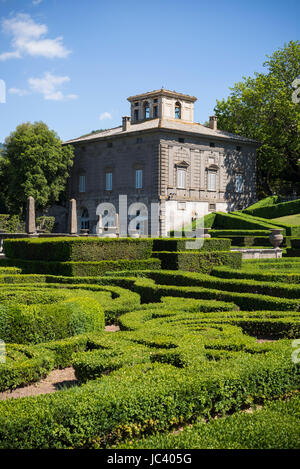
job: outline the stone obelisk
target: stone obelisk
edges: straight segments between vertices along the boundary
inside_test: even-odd
[[[35,213],[35,201],[33,197],[29,196],[27,200],[27,206],[26,219],[25,230],[28,235],[34,235],[36,232]]]
[[[77,235],[77,229],[78,231],[77,224],[77,218],[76,201],[75,199],[71,199],[69,203],[68,225],[68,233],[71,235]]]

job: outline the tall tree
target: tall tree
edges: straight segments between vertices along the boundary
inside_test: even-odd
[[[292,96],[295,91],[295,80],[300,77],[300,41],[291,41],[268,57],[263,65],[266,69],[266,73],[255,73],[253,77],[244,78],[241,82],[235,84],[228,99],[218,101],[214,111],[218,117],[218,128],[258,140],[261,144],[257,152],[257,174],[259,195],[264,196],[273,193],[290,192],[294,190],[300,191],[300,104],[293,100]]]
[[[59,200],[60,194],[64,191],[69,170],[73,163],[73,150],[72,146],[62,146],[62,142],[56,133],[50,130],[44,122],[37,122],[33,124],[25,123],[20,125],[6,138],[3,156],[0,161],[0,190],[3,195],[7,209],[10,213],[19,214],[23,212],[26,205],[27,196],[34,196],[37,208],[44,208]]]

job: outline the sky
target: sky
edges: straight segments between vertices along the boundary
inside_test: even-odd
[[[157,89],[164,88],[195,96],[199,99],[195,104],[195,121],[204,123],[212,113],[217,99],[227,98],[230,88],[244,77],[264,70],[262,65],[267,56],[291,40],[300,39],[300,0],[294,0],[163,0],[84,0],[0,0],[0,143],[22,122],[43,121],[64,140],[74,138],[96,129],[121,126],[121,116],[129,114],[128,96]],[[4,82],[6,87],[5,103],[3,91]]]

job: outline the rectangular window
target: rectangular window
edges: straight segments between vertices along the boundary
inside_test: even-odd
[[[214,142],[210,142],[210,147],[215,147],[215,143]]]
[[[141,189],[143,186],[143,171],[142,169],[138,169],[137,171],[136,169],[136,189]]]
[[[139,137],[136,139],[136,143],[138,144],[141,144],[143,140],[141,137]]]
[[[236,149],[237,151],[241,151],[241,147],[240,146],[236,146]]]
[[[208,190],[211,191],[216,191],[216,172],[209,171],[208,174]]]
[[[158,117],[158,107],[157,106],[153,106],[153,117],[156,118]]]
[[[140,110],[136,109],[134,111],[134,118],[136,121],[139,120],[139,111]]]
[[[111,191],[112,189],[112,172],[107,172],[106,175],[106,191]]]
[[[113,146],[112,142],[107,142],[107,147],[110,148]]]
[[[184,143],[185,139],[181,137],[179,137],[178,140],[179,143]]]
[[[215,211],[216,209],[216,204],[212,203],[210,203],[209,206],[209,211]]]
[[[243,176],[241,174],[237,174],[236,176],[235,183],[235,190],[237,193],[241,193],[243,189]]]
[[[80,175],[79,178],[79,192],[84,193],[85,191],[86,183],[86,179],[85,175]]]
[[[177,188],[181,189],[185,189],[186,187],[186,170],[184,169],[178,168],[177,171]]]

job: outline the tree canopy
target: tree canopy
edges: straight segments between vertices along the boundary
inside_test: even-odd
[[[23,212],[25,207],[28,196],[34,196],[37,208],[44,208],[59,200],[60,196],[65,189],[66,183],[73,160],[74,152],[72,146],[62,146],[62,142],[56,133],[48,128],[46,124],[42,122],[37,122],[33,124],[29,123],[20,124],[6,139],[3,154],[0,163],[0,188],[2,198],[9,213],[19,214]]]
[[[258,140],[261,144],[257,151],[257,175],[259,195],[262,197],[274,193],[290,193],[294,190],[300,192],[300,103],[292,99],[293,93],[300,96],[300,82],[299,86],[299,94],[295,87],[295,80],[300,77],[300,41],[291,41],[268,57],[263,65],[266,69],[266,73],[255,73],[253,77],[245,77],[231,88],[231,93],[227,99],[218,100],[215,109],[215,113],[218,117],[218,125],[220,129]]]

